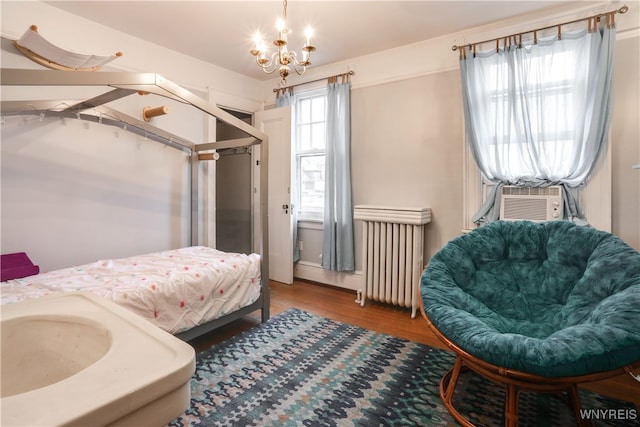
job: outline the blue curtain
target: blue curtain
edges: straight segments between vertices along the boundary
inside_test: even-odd
[[[297,180],[292,180],[291,187],[291,198],[292,196],[290,211],[292,216],[293,226],[293,263],[300,261],[300,251],[298,245],[297,205],[299,207],[299,202],[296,198],[298,193],[295,187]],[[296,116],[294,111],[296,99],[295,95],[291,87],[286,90],[280,91],[277,92],[276,103],[276,108],[290,106],[292,110],[292,115]],[[295,170],[293,150],[295,146],[292,140],[292,166],[291,170]]]
[[[599,159],[606,149],[613,102],[613,61],[615,41],[615,26],[563,33],[561,37],[540,38],[536,43],[506,46],[486,52],[474,52],[466,49],[460,63],[466,136],[476,163],[487,181],[496,184],[484,205],[472,220],[477,223],[490,222],[498,218],[500,207],[500,189],[504,185],[548,186],[560,185],[564,188],[565,218],[580,223],[586,223],[578,198],[579,189],[588,181]]]
[[[325,175],[325,191],[322,267],[335,271],[355,271],[355,264],[353,214],[351,187],[350,134],[350,82],[329,82],[327,89],[327,109]]]

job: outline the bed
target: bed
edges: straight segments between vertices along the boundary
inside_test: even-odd
[[[268,289],[261,289],[261,256],[256,254],[229,253],[203,246],[194,246],[119,259],[106,259],[87,264],[1,282],[0,287],[0,304],[9,304],[57,293],[73,291],[84,291],[93,293],[128,309],[168,332],[187,340],[206,332],[223,323],[239,317],[238,313],[263,309],[263,317],[268,318]]]
[[[210,248],[200,241],[199,219],[199,163],[217,159],[215,150],[260,146],[269,140],[266,134],[218,107],[159,75],[151,73],[109,72],[78,72],[2,68],[0,72],[0,84],[25,89],[25,93],[35,93],[28,88],[53,86],[64,87],[101,87],[107,91],[87,100],[20,99],[3,101],[0,106],[3,115],[43,115],[72,119],[112,126],[188,153],[191,182],[191,239],[188,247],[174,250],[114,260],[104,260],[89,264],[8,281],[1,283],[2,304],[11,303],[52,293],[80,289],[100,295],[130,309],[165,330],[187,341],[260,309],[262,322],[269,318],[268,253],[267,213],[268,201],[268,167],[267,150],[262,150],[256,184],[251,189],[256,201],[253,213],[258,238],[250,255],[225,253]],[[132,95],[153,93],[189,105],[198,113],[204,113],[235,128],[243,137],[224,140],[193,142],[105,105],[112,101]]]

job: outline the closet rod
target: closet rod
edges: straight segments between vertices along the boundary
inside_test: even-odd
[[[66,109],[62,111],[50,109],[68,103],[59,101],[1,101],[0,106],[1,116],[30,115],[39,115],[43,118],[50,117],[68,118],[112,126],[182,151],[190,155],[194,150],[194,144],[178,136],[148,124],[107,106],[102,106],[93,109],[96,114],[91,114]]]
[[[273,90],[274,93],[281,91],[285,92],[286,90],[299,86],[324,80],[328,80],[328,79],[340,77],[349,75],[350,76],[355,75],[355,71],[351,70],[347,72],[331,76],[308,81],[306,82],[288,86],[285,87],[275,88]]]
[[[573,20],[562,23],[539,28],[532,30],[517,33],[506,36],[499,37],[485,40],[480,42],[471,43],[463,45],[453,45],[452,50],[454,51],[468,47],[480,45],[486,43],[498,41],[504,39],[509,39],[513,37],[521,36],[524,34],[536,33],[536,32],[554,28],[575,23],[605,16],[609,14],[613,14],[618,13],[622,14],[626,13],[630,9],[625,5],[619,9],[597,14],[587,17]]]

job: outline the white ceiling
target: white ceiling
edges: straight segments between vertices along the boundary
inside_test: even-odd
[[[311,25],[315,32],[313,43],[317,48],[311,59],[314,65],[323,65],[444,35],[543,9],[555,8],[571,1],[527,1],[523,0],[501,1],[369,1],[289,0],[287,21],[293,33],[289,38],[290,48],[300,51],[305,26]],[[268,42],[275,38],[275,22],[282,13],[282,2],[268,0],[256,1],[61,1],[46,1],[53,6],[134,36],[260,80],[274,77],[262,72],[255,64],[254,57],[249,54],[252,44],[252,36],[258,29]]]

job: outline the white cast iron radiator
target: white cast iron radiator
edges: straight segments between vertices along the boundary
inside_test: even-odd
[[[363,262],[362,266],[366,288],[363,295],[359,295],[359,302],[363,306],[367,298],[386,303],[412,308],[411,318],[415,318],[419,305],[420,278],[424,267],[423,251],[424,243],[424,225],[431,221],[431,212],[430,208],[400,208],[358,205],[354,209],[354,220],[363,220]]]

